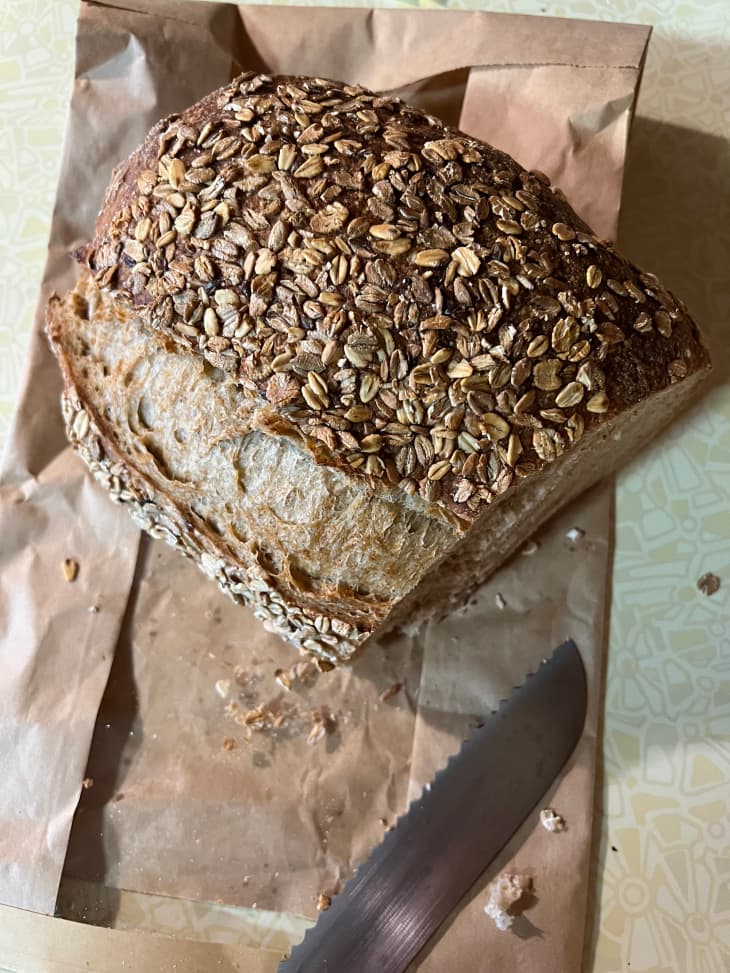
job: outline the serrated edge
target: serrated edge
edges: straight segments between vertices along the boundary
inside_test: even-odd
[[[499,698],[496,704],[484,717],[482,722],[471,730],[467,736],[463,738],[459,747],[423,786],[419,795],[412,800],[379,842],[371,847],[366,858],[360,863],[338,893],[332,897],[333,903],[347,892],[348,888],[356,882],[362,871],[376,853],[396,841],[399,828],[424,798],[429,797],[431,789],[436,781],[446,773],[453,762],[460,758],[464,750],[513,697],[516,692],[520,690],[555,657],[556,653],[565,646],[571,645],[577,652],[577,647],[572,639],[568,638],[555,647],[549,656],[543,657],[534,669],[528,670],[521,682],[512,686],[508,695]],[[282,961],[278,968],[278,973],[296,973],[295,968],[288,969],[288,964],[295,960],[297,951],[304,949],[308,938],[314,931],[319,923],[319,917],[305,932],[303,938],[291,947],[291,951],[286,959]]]

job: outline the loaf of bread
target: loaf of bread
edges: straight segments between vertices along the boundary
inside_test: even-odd
[[[710,368],[706,348],[686,309],[649,274],[642,273],[591,232],[542,173],[525,171],[510,157],[390,97],[322,79],[245,74],[180,115],[162,120],[130,159],[115,169],[91,243],[77,254],[84,267],[76,290],[48,304],[48,333],[64,377],[63,409],[70,441],[114,499],[126,503],[140,526],[192,558],[231,595],[301,648],[333,663],[350,657],[372,634],[458,603],[565,502],[610,472],[645,443],[686,403]]]

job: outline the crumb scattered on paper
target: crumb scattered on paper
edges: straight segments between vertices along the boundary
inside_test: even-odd
[[[61,566],[64,579],[68,582],[73,582],[77,577],[79,569],[79,564],[75,559],[66,557],[63,561]]]
[[[327,894],[323,893],[319,893],[317,900],[316,907],[318,911],[326,911],[330,907],[332,900],[331,896]]]
[[[250,680],[251,676],[242,666],[236,665],[233,670],[234,678],[238,686],[243,687],[247,686]]]
[[[712,572],[708,572],[701,576],[697,582],[697,588],[705,595],[709,597],[715,594],[721,588],[721,581],[719,577]]]
[[[294,684],[298,682],[305,686],[313,683],[321,671],[326,671],[319,666],[318,661],[308,655],[292,665],[287,669],[277,668],[274,672],[274,679],[286,692],[291,691]]]
[[[222,744],[222,749],[225,751],[232,751],[236,746],[235,740],[231,737],[224,737]]]
[[[264,729],[272,720],[271,714],[261,705],[256,708],[237,713],[234,717],[235,721],[243,725],[252,729]]]
[[[540,822],[545,829],[551,832],[560,832],[565,830],[565,821],[563,817],[555,812],[553,808],[545,808],[540,811]]]
[[[381,702],[385,702],[391,699],[399,693],[403,687],[403,682],[396,682],[389,687],[380,694],[379,698]]]
[[[316,663],[310,655],[291,666],[288,674],[293,681],[299,681],[305,684],[315,679],[319,671]]]
[[[510,929],[514,920],[514,913],[510,911],[518,904],[525,894],[531,890],[532,880],[529,876],[517,874],[502,873],[489,885],[489,898],[484,908],[485,913],[492,919],[499,930],[506,931]]]
[[[244,709],[234,700],[230,701],[226,706],[224,710],[225,715],[244,728],[248,736],[252,732],[264,732],[278,729],[298,715],[298,707],[279,698],[275,698],[263,703]]]
[[[82,782],[82,786],[84,790],[88,790],[93,787],[94,781],[92,777],[86,777]]]
[[[287,691],[290,691],[291,687],[291,678],[288,672],[281,668],[276,669],[274,674],[275,680],[281,687]]]
[[[572,527],[567,531],[565,535],[570,544],[575,544],[585,536],[585,530],[579,527]]]
[[[501,592],[497,592],[495,597],[496,605],[499,610],[503,610],[507,607],[507,603],[504,597]]]
[[[539,545],[534,540],[530,539],[525,543],[520,552],[524,556],[530,556],[534,554],[538,549]]]
[[[276,734],[280,729],[289,737],[300,734],[308,744],[314,744],[335,731],[338,719],[326,705],[319,705],[311,697],[316,689],[321,670],[314,658],[308,653],[302,653],[300,658],[287,667],[279,667],[262,672],[257,667],[260,661],[252,658],[250,668],[237,665],[233,668],[233,678],[221,678],[215,682],[216,693],[224,700],[223,714],[243,729],[246,741],[250,740],[253,734]],[[236,747],[243,741],[236,741]]]
[[[311,712],[312,725],[307,740],[307,744],[314,744],[320,741],[328,734],[333,732],[336,728],[336,718],[325,708],[320,709],[313,709]]]
[[[313,745],[319,742],[326,734],[326,729],[323,723],[314,722],[307,737],[307,744]]]
[[[228,695],[230,691],[231,682],[227,679],[218,679],[215,684],[215,691],[221,698],[225,699]]]
[[[335,669],[335,664],[327,660],[319,658],[315,658],[315,664],[320,672],[329,672]]]
[[[91,604],[88,609],[88,612],[94,614],[99,612],[99,606],[95,604]]]

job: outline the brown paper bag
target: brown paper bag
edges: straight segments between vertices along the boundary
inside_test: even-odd
[[[65,447],[58,417],[58,377],[39,331],[43,305],[50,290],[67,288],[73,276],[67,249],[88,235],[112,166],[136,145],[153,122],[228,80],[233,60],[245,68],[327,75],[398,93],[551,174],[599,233],[615,234],[626,138],[648,33],[644,28],[471,13],[236,7],[215,4],[132,3],[82,4],[77,46],[77,71],[41,303],[27,379],[4,469],[0,516],[8,541],[0,554],[2,595],[10,623],[0,642],[0,760],[13,784],[0,798],[0,902],[50,913],[61,875],[118,888],[312,914],[318,892],[334,892],[466,734],[471,719],[487,712],[558,642],[571,635],[582,650],[591,686],[589,715],[583,739],[550,799],[568,819],[568,831],[557,837],[527,823],[416,968],[479,970],[486,954],[496,970],[524,964],[541,971],[578,969],[584,928],[609,546],[610,488],[598,488],[541,532],[537,553],[516,558],[460,612],[425,631],[372,646],[353,667],[296,681],[289,693],[274,681],[274,672],[296,661],[291,650],[165,546],[140,540],[126,515],[101,496]],[[482,914],[484,884],[512,857],[535,878],[536,903],[506,936]],[[229,704],[244,708],[270,702],[286,715],[281,728],[247,737]],[[314,745],[307,743],[311,709],[328,708],[335,731]],[[79,561],[79,579],[68,585],[59,570],[64,556]],[[586,532],[578,544],[569,544],[564,533],[576,524]],[[94,784],[82,793],[72,830],[71,819],[84,775]],[[114,923],[105,906],[89,919]]]

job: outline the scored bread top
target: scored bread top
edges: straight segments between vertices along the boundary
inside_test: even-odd
[[[542,174],[523,170],[511,157],[389,97],[327,80],[245,74],[183,113],[161,121],[138,150],[114,172],[92,243],[80,253],[101,286],[158,330],[232,376],[277,419],[271,430],[301,437],[320,461],[422,497],[435,512],[463,526],[514,481],[544,468],[593,426],[710,363],[700,337],[686,310],[652,275],[641,273],[589,230]]]

